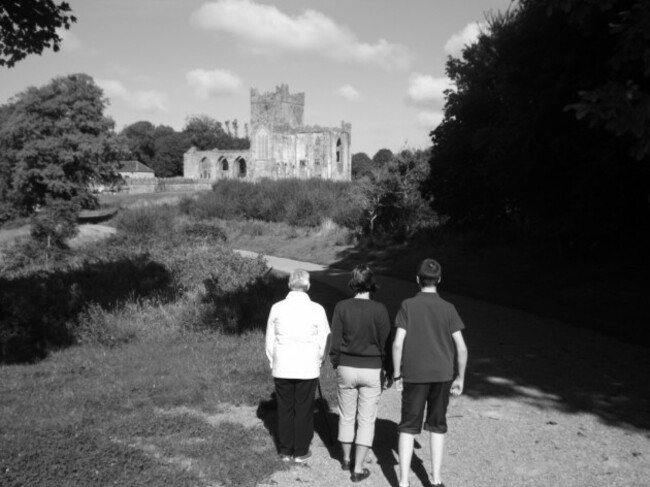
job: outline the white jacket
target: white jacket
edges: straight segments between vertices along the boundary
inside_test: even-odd
[[[298,291],[290,291],[285,299],[274,304],[271,309],[267,323],[266,336],[266,352],[272,371],[273,377],[291,379],[313,379],[319,377],[321,365],[326,353],[327,342],[330,332],[328,320],[324,309],[321,305],[311,301],[307,293]]]

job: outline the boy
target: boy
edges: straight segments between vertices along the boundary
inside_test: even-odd
[[[432,472],[431,483],[438,487],[444,487],[441,480],[441,469],[444,445],[444,435],[447,431],[446,416],[450,393],[455,396],[462,394],[468,353],[462,334],[464,325],[453,305],[439,297],[437,287],[441,279],[441,265],[436,261],[429,258],[423,260],[418,266],[416,279],[421,291],[415,296],[403,301],[395,321],[396,332],[393,347],[394,380],[398,391],[402,391],[402,417],[398,428],[399,440],[400,487],[408,487],[408,475],[412,457],[415,435],[421,433],[426,405],[427,415],[423,428],[430,432],[430,441]],[[454,378],[454,355],[456,359],[457,370]]]

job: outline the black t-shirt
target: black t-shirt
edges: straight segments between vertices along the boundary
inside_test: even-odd
[[[416,296],[403,301],[395,321],[395,326],[406,331],[403,349],[401,372],[405,382],[418,383],[441,382],[453,380],[454,367],[455,345],[451,334],[464,329],[464,325],[454,305],[442,299],[437,293],[419,292]]]

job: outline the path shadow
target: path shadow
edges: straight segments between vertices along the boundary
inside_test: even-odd
[[[646,379],[650,374],[650,354],[646,345],[621,341],[593,330],[572,326],[560,321],[462,296],[449,294],[445,291],[443,279],[441,296],[454,304],[466,326],[464,333],[470,354],[464,394],[476,399],[495,398],[516,398],[541,408],[552,408],[567,414],[586,412],[597,416],[605,424],[622,428],[636,428],[650,430],[650,382]],[[387,306],[393,320],[402,300],[415,294],[418,290],[415,283],[377,275],[380,290],[371,297]],[[333,268],[310,273],[313,281],[333,287],[344,298],[350,276],[348,271]],[[335,293],[328,293],[309,292],[315,302],[322,294],[330,300],[323,303],[331,317]]]

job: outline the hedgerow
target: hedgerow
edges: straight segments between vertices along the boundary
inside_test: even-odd
[[[364,210],[359,206],[354,183],[314,179],[309,180],[287,179],[275,181],[266,179],[256,183],[252,183],[235,180],[221,180],[213,185],[213,191],[195,199],[186,199],[179,206],[180,212],[198,219],[252,219],[273,222],[281,222],[297,226],[318,227],[326,218],[348,228],[355,228],[360,225]]]

